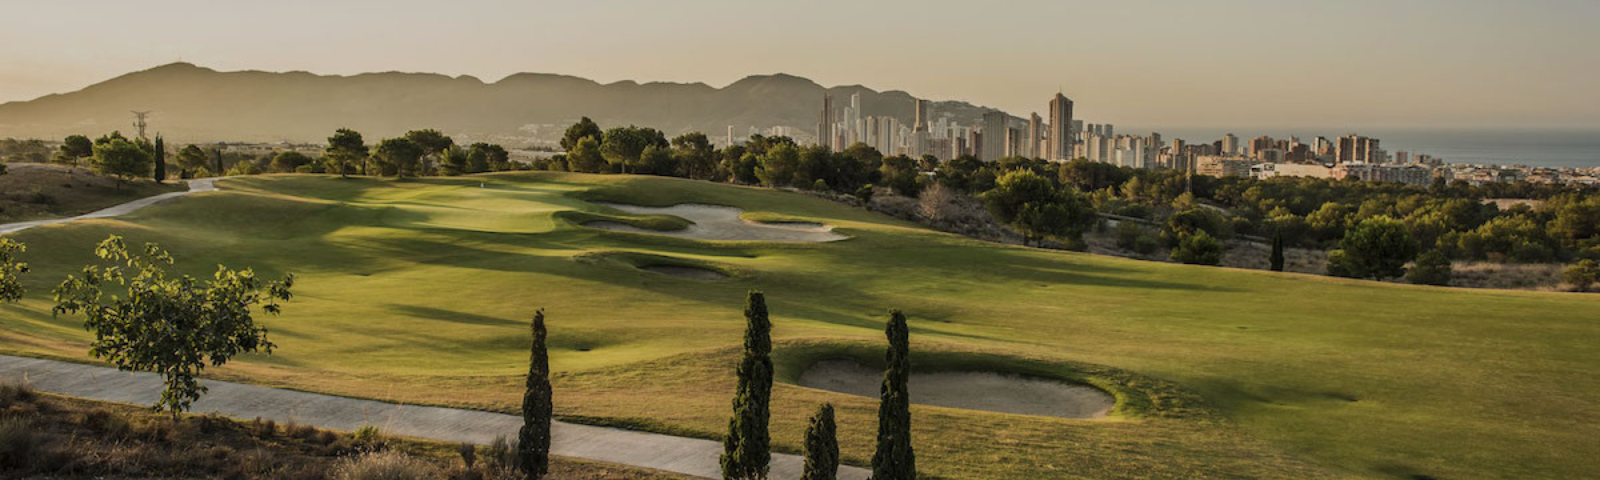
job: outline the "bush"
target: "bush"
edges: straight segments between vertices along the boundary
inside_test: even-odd
[[[1330,275],[1358,278],[1382,279],[1401,276],[1405,273],[1405,265],[1416,257],[1420,247],[1404,224],[1397,220],[1384,216],[1378,216],[1367,219],[1348,231],[1340,243],[1340,249],[1330,252],[1328,271]]]
[[[1592,287],[1600,282],[1600,261],[1589,259],[1584,259],[1577,264],[1566,269],[1563,273],[1563,279],[1574,287],[1577,291],[1587,291]]]
[[[31,403],[37,396],[31,386],[24,384],[15,384],[8,383],[4,384],[0,384],[0,408],[7,408],[15,404]]]
[[[1222,242],[1212,237],[1203,230],[1199,230],[1193,233],[1180,233],[1177,246],[1171,250],[1171,259],[1187,264],[1202,265],[1217,265],[1221,262],[1224,248]]]
[[[1452,279],[1452,263],[1448,256],[1438,249],[1426,252],[1417,259],[1414,266],[1406,275],[1406,279],[1414,284],[1448,286]]]
[[[438,477],[439,471],[430,463],[393,451],[367,453],[342,460],[333,468],[333,476],[334,480],[430,480]]]
[[[377,426],[371,425],[362,425],[355,430],[352,437],[354,441],[363,446],[375,446],[383,444],[384,440],[380,430]]]

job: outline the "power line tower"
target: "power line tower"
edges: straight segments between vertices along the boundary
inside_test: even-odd
[[[139,139],[146,139],[146,131],[147,123],[146,119],[149,114],[153,112],[150,111],[132,111],[136,118],[136,119],[132,126],[136,127]]]

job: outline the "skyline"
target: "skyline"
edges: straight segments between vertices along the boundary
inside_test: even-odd
[[[877,90],[903,90],[923,99],[963,101],[998,108],[1020,117],[1046,112],[1048,98],[1059,91],[1075,101],[1078,117],[1144,129],[1246,130],[1272,128],[1382,129],[1428,127],[1600,129],[1600,94],[1586,84],[1600,73],[1600,58],[1589,52],[1600,34],[1584,28],[1600,20],[1600,4],[1553,0],[1518,6],[1483,2],[1416,2],[1380,8],[1378,2],[1349,2],[1312,8],[1251,0],[1195,5],[1150,0],[1131,7],[1090,3],[1019,2],[979,10],[964,2],[893,2],[856,6],[831,1],[804,8],[691,1],[648,20],[620,16],[628,1],[586,6],[459,3],[446,7],[400,4],[380,10],[359,2],[312,9],[310,2],[289,2],[286,6],[209,6],[183,0],[136,5],[97,4],[95,16],[83,16],[81,6],[31,4],[0,22],[1,103],[73,91],[124,73],[181,60],[220,70],[308,71],[321,74],[406,71],[469,75],[491,82],[521,71],[575,75],[605,83],[627,80],[705,83],[719,88],[751,74],[786,73],[806,77],[826,86],[859,84]],[[956,24],[1006,28],[1007,38],[938,30],[914,26]],[[803,26],[821,21],[838,33],[811,38]],[[78,17],[82,28],[61,30],[51,19]],[[261,30],[240,29],[239,18],[252,18]],[[593,33],[596,24],[609,25],[604,36]]]

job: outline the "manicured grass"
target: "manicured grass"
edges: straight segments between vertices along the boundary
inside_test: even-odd
[[[216,263],[299,276],[296,299],[281,317],[265,319],[280,350],[209,372],[212,376],[337,394],[511,411],[520,399],[529,315],[543,306],[549,318],[558,415],[571,419],[715,438],[726,428],[746,290],[764,290],[774,317],[780,380],[791,380],[815,359],[841,357],[871,361],[881,355],[886,308],[900,308],[910,315],[916,368],[1005,370],[1099,385],[1122,400],[1110,421],[1089,421],[913,407],[920,469],[942,478],[1411,478],[1580,478],[1600,470],[1594,451],[1599,433],[1600,296],[1415,287],[1290,274],[1177,265],[996,245],[949,235],[803,195],[666,178],[527,173],[403,181],[297,176],[240,177],[222,182],[223,192],[197,195],[123,217],[44,228],[15,235],[29,245],[28,298],[0,308],[0,351],[83,359],[86,335],[78,318],[50,316],[48,288],[87,262],[93,243],[112,233],[167,246],[193,274],[208,274]],[[755,219],[824,222],[852,239],[821,244],[710,242],[583,228],[573,220],[623,215],[585,199],[660,206],[688,202],[738,206]],[[779,449],[798,450],[806,416],[822,401],[836,403],[845,461],[863,465],[871,455],[877,401],[779,383],[774,394],[773,440]],[[663,257],[736,274],[710,283],[640,271],[638,261]]]

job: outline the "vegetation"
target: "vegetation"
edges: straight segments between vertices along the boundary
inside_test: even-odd
[[[1214,238],[1204,230],[1197,230],[1193,232],[1179,232],[1177,244],[1172,249],[1170,255],[1172,259],[1181,263],[1193,265],[1218,265],[1222,260],[1224,249],[1222,242]]]
[[[749,480],[766,479],[769,468],[771,443],[769,429],[771,392],[773,384],[773,368],[770,356],[772,345],[770,334],[772,325],[768,317],[764,294],[753,290],[748,296],[745,312],[747,323],[744,345],[744,355],[737,371],[738,384],[733,402],[733,414],[729,421],[727,434],[724,438],[724,452],[721,458],[723,478],[730,480]]]
[[[199,382],[199,374],[208,364],[220,368],[237,354],[262,350],[270,354],[274,345],[266,339],[266,329],[255,324],[251,311],[256,308],[271,314],[281,313],[278,302],[291,300],[292,275],[285,275],[282,280],[263,282],[249,269],[238,271],[219,266],[212,279],[204,284],[192,277],[172,274],[167,267],[175,262],[173,257],[154,243],[146,244],[142,251],[130,252],[121,237],[113,235],[95,247],[96,256],[112,265],[85,267],[80,275],[69,276],[53,291],[57,304],[51,312],[85,315],[84,327],[96,336],[88,351],[96,358],[104,358],[123,370],[157,372],[164,377],[164,390],[155,408],[170,410],[174,415],[187,409],[206,390]],[[106,286],[126,287],[125,296],[114,290],[107,299]]]
[[[804,448],[804,467],[801,480],[836,480],[839,463],[839,450],[837,442],[833,406],[825,403],[813,414],[806,430]]]
[[[1416,257],[1420,248],[1402,222],[1388,217],[1380,216],[1364,220],[1348,233],[1340,243],[1340,248],[1330,253],[1328,270],[1330,275],[1357,278],[1384,279],[1405,275],[1405,265]]]
[[[1589,259],[1585,259],[1563,271],[1563,279],[1579,291],[1588,291],[1597,284],[1600,284],[1600,261]]]
[[[532,337],[530,365],[527,377],[527,388],[522,405],[523,424],[519,431],[517,446],[519,468],[529,480],[537,480],[548,473],[553,411],[552,390],[549,379],[549,368],[546,331],[543,310],[535,311],[532,323]]]
[[[1269,270],[1283,272],[1285,263],[1284,250],[1284,242],[1282,232],[1275,231],[1272,240],[1271,251],[1269,261]]]
[[[18,254],[26,252],[26,246],[10,238],[0,237],[0,303],[19,301],[25,292],[20,280],[20,275],[27,273],[29,269],[28,264],[18,260]]]
[[[152,168],[152,155],[146,147],[121,137],[122,136],[114,131],[111,135],[98,139],[94,144],[91,162],[97,172],[118,179],[119,190],[125,180],[149,176]]]
[[[1413,284],[1444,286],[1450,285],[1453,272],[1453,265],[1449,257],[1436,248],[1427,252],[1418,257],[1414,265],[1406,274],[1406,279]]]
[[[886,356],[887,370],[883,379],[878,417],[877,449],[872,458],[872,480],[915,480],[917,476],[911,434],[910,398],[907,385],[910,373],[908,329],[905,316],[899,311],[891,311],[886,333],[889,344]]]
[[[407,180],[307,175],[264,175],[220,180],[221,191],[161,204],[127,216],[23,231],[9,236],[28,245],[23,299],[0,307],[0,352],[78,359],[93,340],[78,317],[51,315],[50,287],[94,259],[92,248],[111,233],[165,246],[184,260],[174,267],[190,275],[210,275],[217,264],[253,266],[264,279],[297,273],[293,309],[257,319],[280,346],[271,356],[243,354],[204,376],[342,395],[516,413],[527,390],[529,313],[541,306],[578,320],[548,332],[556,417],[717,440],[726,435],[746,324],[735,306],[752,289],[768,292],[773,334],[770,437],[775,451],[800,454],[811,415],[822,402],[835,406],[841,462],[870,466],[879,401],[796,386],[796,379],[818,360],[842,358],[884,368],[884,305],[907,305],[918,347],[910,360],[916,371],[994,371],[1088,383],[1115,394],[1119,403],[1108,422],[1026,417],[911,405],[918,473],[939,478],[1402,478],[1414,475],[1461,479],[1585,476],[1600,466],[1585,454],[1600,386],[1583,373],[1600,366],[1600,353],[1587,346],[1600,330],[1591,320],[1600,296],[1518,291],[1439,289],[1333,278],[1200,267],[983,243],[800,194],[662,177],[530,172]],[[584,200],[661,206],[687,202],[739,207],[751,215],[824,222],[851,239],[820,244],[699,241],[588,229],[567,218],[576,213],[634,218]],[[627,262],[582,260],[617,253],[665,257],[733,269],[741,274],[714,283],[642,272]]]

